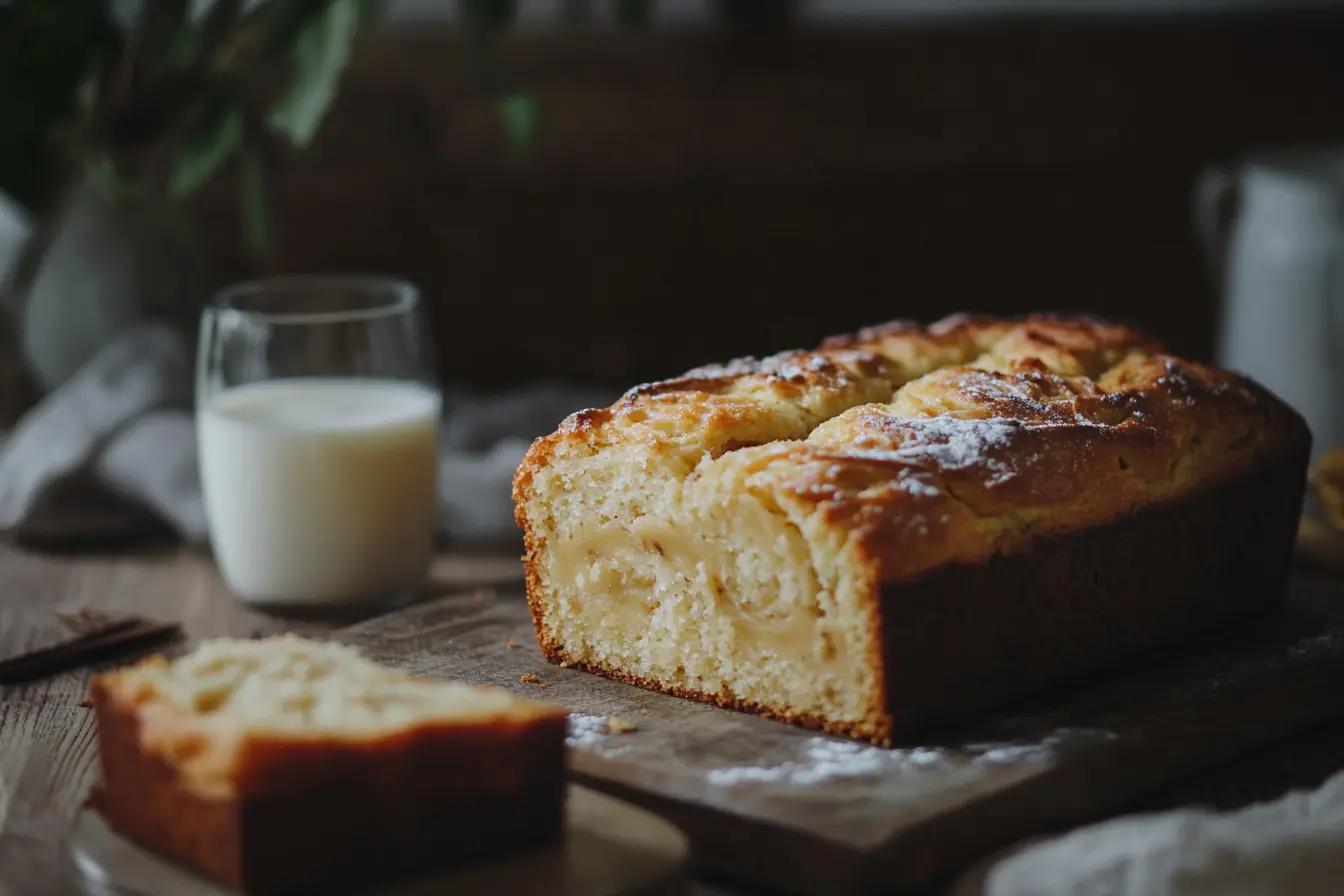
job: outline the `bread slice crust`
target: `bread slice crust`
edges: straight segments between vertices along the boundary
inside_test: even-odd
[[[910,735],[1272,606],[1282,598],[1311,439],[1302,418],[1249,379],[1174,356],[1141,331],[1084,316],[1038,315],[1008,320],[962,315],[925,327],[902,321],[827,340],[819,349],[696,369],[679,378],[634,388],[610,407],[579,412],[534,444],[515,476],[516,518],[525,536],[528,598],[541,648],[549,660],[645,687],[878,743]],[[959,607],[962,630],[945,625],[931,642],[912,646],[910,637]],[[1202,578],[1227,592],[1223,601],[1183,592]],[[1091,593],[1080,594],[1069,556],[1085,558]],[[1012,664],[1012,651],[1036,651],[1055,660]],[[1200,545],[1175,555],[1163,548],[1173,538]],[[1180,529],[1197,524],[1220,535],[1212,542]],[[1087,625],[1088,614],[1115,621],[1107,632]],[[1245,516],[1237,528],[1218,523],[1232,509]],[[1164,556],[1160,570],[1144,560]]]
[[[496,712],[465,720],[430,719],[342,736],[282,726],[272,732],[219,719],[204,720],[144,686],[144,673],[169,664],[158,658],[93,678],[92,701],[98,724],[101,776],[90,802],[116,833],[220,883],[250,894],[339,892],[480,857],[540,846],[561,837],[564,809],[566,712],[562,709],[519,699]]]

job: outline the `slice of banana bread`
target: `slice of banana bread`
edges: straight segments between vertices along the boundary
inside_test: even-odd
[[[881,743],[996,706],[1087,671],[1272,606],[1282,597],[1303,490],[1309,435],[1299,415],[1243,377],[1170,355],[1142,331],[1085,317],[1037,315],[1013,320],[959,316],[926,327],[900,322],[829,340],[817,349],[699,369],[676,379],[635,388],[610,407],[579,412],[532,446],[513,481],[518,523],[525,533],[528,595],[540,645],[549,659],[636,684]]]
[[[128,839],[245,893],[337,892],[475,857],[541,845],[560,837],[564,810],[566,710],[489,688],[417,678],[372,663],[347,646],[284,636],[265,640],[212,640],[173,662],[157,657],[94,678],[92,689],[103,772],[91,802],[113,829]]]

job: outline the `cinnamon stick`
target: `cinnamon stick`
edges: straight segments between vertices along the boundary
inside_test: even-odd
[[[80,610],[73,612],[56,614],[61,623],[76,636],[85,636],[119,627],[126,627],[139,621],[141,617],[124,615],[113,615],[94,610]]]
[[[78,643],[93,638],[132,628],[143,623],[143,619],[136,617],[104,618],[82,615],[71,616],[60,613],[59,618],[64,625],[74,633],[72,637],[61,643],[66,644]]]
[[[84,634],[59,643],[0,661],[0,686],[33,681],[132,653],[177,637],[181,631],[179,624],[154,621],[137,617],[127,617],[106,622],[96,626]]]

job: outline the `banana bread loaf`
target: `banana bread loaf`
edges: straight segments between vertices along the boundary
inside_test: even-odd
[[[550,660],[642,686],[880,743],[974,714],[1115,661],[1267,609],[1282,599],[1304,487],[1310,436],[1300,417],[1248,379],[1175,357],[1138,330],[1086,317],[1037,315],[1013,320],[958,316],[924,327],[902,321],[827,340],[819,349],[696,369],[674,380],[636,387],[609,408],[578,412],[533,445],[514,478],[515,516],[525,535],[528,597],[540,646]]]
[[[439,867],[455,860],[541,845],[561,836],[565,782],[566,710],[517,698],[501,690],[414,678],[369,662],[349,647],[286,636],[268,640],[215,640],[172,662],[158,657],[94,678],[93,691],[101,758],[101,779],[91,802],[114,831],[227,886],[251,893],[344,892],[360,885]]]

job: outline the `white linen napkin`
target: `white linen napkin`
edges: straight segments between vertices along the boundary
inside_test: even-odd
[[[151,526],[166,524],[187,541],[204,542],[209,535],[197,468],[195,423],[191,407],[191,354],[172,330],[154,323],[134,327],[105,348],[65,384],[28,412],[0,444],[0,529],[32,541],[84,540],[133,535]],[[551,430],[568,412],[611,402],[614,394],[543,384],[487,398],[459,389],[445,389],[438,482],[441,530],[447,538],[489,541],[516,538],[510,487],[513,473],[532,439]]]
[[[1057,838],[1025,847],[968,876],[953,889],[954,896],[1336,896],[1344,892],[1344,775],[1341,771],[1315,790],[1291,792],[1278,800],[1228,812],[1189,809],[1125,817],[1082,828]]]

